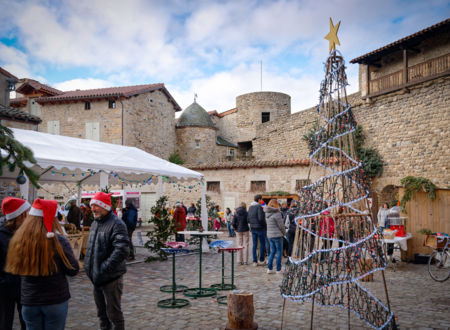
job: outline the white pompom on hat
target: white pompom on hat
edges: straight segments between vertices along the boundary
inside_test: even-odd
[[[6,220],[11,220],[17,217],[29,209],[32,206],[27,201],[19,198],[11,197],[6,197],[2,202],[1,208],[2,212],[5,216]]]
[[[97,192],[91,200],[90,203],[91,207],[94,204],[99,206],[107,210],[108,211],[110,211],[112,207],[111,198],[111,194],[106,193],[102,192]]]
[[[51,238],[55,236],[53,232],[53,225],[57,210],[57,200],[52,200],[36,199],[33,204],[30,210],[29,215],[43,217],[43,221],[44,225],[47,230],[47,238]]]

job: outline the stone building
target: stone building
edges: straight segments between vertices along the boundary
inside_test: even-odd
[[[36,87],[29,96],[38,92],[57,93],[34,99],[39,103],[43,123],[39,129],[44,132],[52,129],[52,122],[59,121],[60,134],[86,138],[98,137],[102,141],[136,146],[166,159],[174,151],[178,151],[186,166],[205,174],[207,189],[214,201],[223,206],[233,207],[242,201],[249,203],[255,193],[279,191],[294,193],[304,184],[322,175],[320,172],[309,172],[308,147],[303,138],[313,126],[317,117],[316,109],[312,108],[291,114],[289,95],[275,92],[257,92],[237,96],[235,108],[221,113],[214,111],[207,112],[196,102],[184,110],[176,124],[174,113],[180,109],[162,84],[82,91],[63,92]],[[384,159],[384,174],[372,182],[372,190],[382,201],[391,199],[393,188],[407,175],[424,176],[441,188],[450,188],[450,19],[441,22],[354,59],[350,63],[359,65],[359,79],[360,91],[347,97],[357,121],[362,126],[366,136],[366,147],[374,147]],[[165,192],[173,203],[178,200],[192,202],[200,198],[200,189],[194,188],[194,183],[170,183],[165,185]],[[141,188],[148,194],[156,193],[156,185],[146,185]],[[13,100],[19,104],[23,99]]]
[[[13,100],[11,105],[41,117],[42,123],[39,127],[39,131],[111,143],[138,147],[159,157],[167,159],[174,151],[176,143],[175,124],[175,112],[182,110],[163,84],[154,84],[63,92],[30,79],[25,79],[17,89],[18,98]]]

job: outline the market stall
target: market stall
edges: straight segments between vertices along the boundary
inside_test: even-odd
[[[32,150],[37,163],[31,168],[40,174],[40,183],[56,183],[69,182],[78,184],[78,195],[80,200],[83,185],[98,185],[101,189],[107,186],[110,179],[118,180],[130,184],[141,184],[158,183],[158,196],[163,195],[163,182],[168,178],[179,181],[194,179],[202,181],[202,224],[205,229],[208,223],[205,198],[206,190],[202,174],[172,163],[148,153],[138,148],[50,134],[28,130],[12,129],[15,139]],[[20,188],[21,194],[25,199],[32,200],[36,198],[36,192],[27,180]],[[4,168],[1,180],[15,180],[21,174],[17,171],[11,172]]]

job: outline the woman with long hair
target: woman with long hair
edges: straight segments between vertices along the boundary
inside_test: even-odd
[[[28,330],[43,329],[50,329],[55,330],[64,329],[68,308],[68,301],[70,297],[68,282],[65,275],[74,276],[79,272],[79,265],[67,240],[60,234],[62,231],[56,217],[57,201],[37,199],[33,204],[27,217],[22,225],[16,232],[10,241],[6,263],[4,271],[21,276],[21,291],[22,315]]]

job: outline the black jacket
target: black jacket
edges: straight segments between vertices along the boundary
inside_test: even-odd
[[[295,233],[296,229],[295,217],[296,217],[298,212],[298,208],[289,208],[287,212],[287,217],[289,220],[289,225],[288,230],[291,234],[294,233]]]
[[[117,279],[126,272],[126,267],[125,260],[128,256],[129,252],[129,242],[127,229],[123,221],[118,218],[111,210],[107,215],[99,219],[95,219],[91,227],[86,249],[86,253],[84,267],[87,275],[95,286],[101,286]]]
[[[74,255],[71,247],[67,239],[60,235],[57,235],[58,239],[68,260],[74,269],[68,269],[59,257],[55,257],[58,270],[58,272],[49,276],[21,276],[21,305],[49,305],[58,304],[67,301],[70,297],[69,287],[66,275],[73,276],[77,274],[79,270],[79,265]]]
[[[12,236],[13,236],[13,232],[4,227],[4,222],[0,226],[0,297],[7,297],[18,301],[20,297],[20,276],[4,272],[9,243]]]
[[[252,202],[250,207],[248,211],[248,222],[250,226],[251,231],[256,230],[267,230],[267,227],[265,218],[265,214],[262,207],[259,203],[256,202]]]
[[[242,207],[238,207],[234,215],[232,225],[236,232],[245,232],[249,231],[248,218],[247,220],[248,215],[247,211]]]

